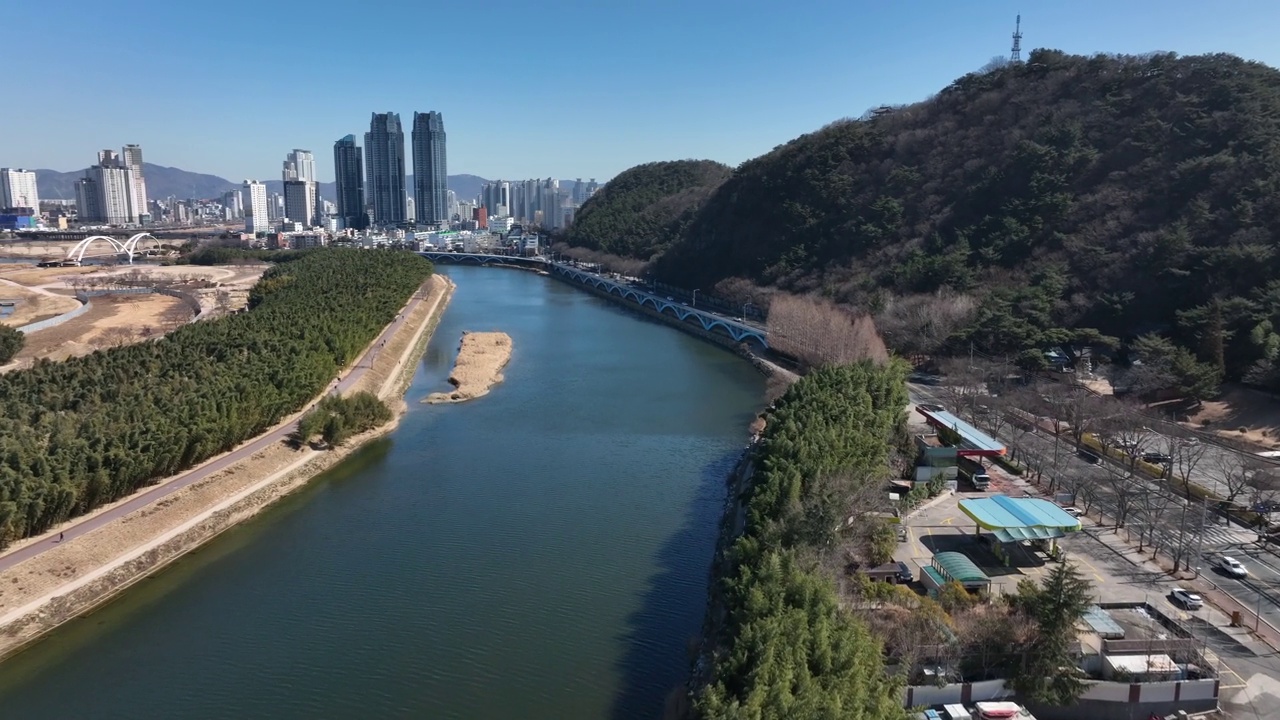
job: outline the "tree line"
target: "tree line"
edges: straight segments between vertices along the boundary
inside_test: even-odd
[[[25,334],[13,327],[6,325],[0,325],[0,365],[10,362],[22,349],[25,345]]]
[[[270,267],[251,292],[249,312],[185,326],[161,338],[55,363],[43,359],[30,368],[0,375],[0,540],[9,541],[44,531],[52,525],[129,494],[146,485],[183,470],[260,434],[310,401],[379,334],[432,271],[431,263],[412,253],[333,249],[281,257],[289,261]]]
[[[300,418],[294,436],[299,443],[307,443],[317,436],[330,447],[341,445],[346,439],[382,425],[391,420],[393,414],[383,401],[368,391],[361,391],[349,396],[329,395],[322,399],[315,407]]]
[[[881,720],[906,717],[898,697],[898,685],[884,673],[880,642],[840,604],[833,581],[815,565],[814,549],[829,542],[851,493],[886,480],[890,453],[905,438],[905,365],[897,360],[879,365],[865,361],[853,365],[821,367],[795,383],[775,404],[757,449],[755,475],[745,497],[745,529],[730,551],[733,570],[722,581],[726,617],[710,684],[696,699],[696,714],[703,718],[859,718]],[[845,480],[833,494],[831,484],[818,481],[837,474]]]

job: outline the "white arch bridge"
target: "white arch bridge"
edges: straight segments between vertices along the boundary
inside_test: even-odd
[[[126,255],[130,264],[135,256],[140,253],[142,244],[147,241],[153,242],[156,249],[161,247],[160,241],[150,234],[145,232],[136,234],[123,242],[113,237],[102,235],[96,235],[85,238],[68,250],[66,259],[81,262],[92,245],[105,242],[109,244],[111,251],[98,253],[89,257],[109,255]]]

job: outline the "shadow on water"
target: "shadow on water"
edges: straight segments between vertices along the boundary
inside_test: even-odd
[[[609,716],[614,720],[658,720],[663,717],[665,702],[674,690],[683,687],[691,669],[692,649],[700,633],[706,610],[708,582],[726,492],[727,480],[743,451],[739,449],[725,454],[703,468],[695,496],[686,510],[684,523],[663,545],[656,556],[658,570],[650,580],[638,609],[628,617],[626,631],[620,638],[626,648],[617,665],[622,679]]]

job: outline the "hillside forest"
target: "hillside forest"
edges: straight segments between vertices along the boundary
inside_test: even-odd
[[[776,292],[813,293],[875,316],[893,348],[912,355],[976,349],[1032,366],[1043,362],[1043,349],[1089,345],[1121,362],[1137,358],[1165,369],[1165,383],[1191,394],[1208,394],[1221,378],[1280,389],[1280,71],[1229,55],[1078,56],[1040,48],[1019,64],[995,64],[964,76],[924,101],[833,123],[741,165],[713,188],[714,175],[692,195],[655,180],[634,188],[653,165],[627,172],[628,195],[648,198],[639,210],[614,200],[609,186],[584,206],[563,239],[573,245],[645,261],[651,277],[670,284],[708,289],[739,303]],[[692,208],[682,201],[680,223],[627,222],[674,197],[705,200]]]
[[[333,249],[281,256],[251,291],[248,312],[187,325],[161,338],[55,363],[42,360],[31,368],[0,375],[0,544],[44,531],[52,525],[112,501],[227,450],[268,429],[315,397],[370,343],[432,272],[431,263],[412,253]],[[327,408],[341,419],[320,418],[318,431],[338,443],[355,425],[370,422],[379,409],[363,405]]]

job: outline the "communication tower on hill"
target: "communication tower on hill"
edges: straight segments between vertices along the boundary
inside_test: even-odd
[[[1016,17],[1015,31],[1012,36],[1012,46],[1010,60],[1013,63],[1020,63],[1021,59],[1020,52],[1022,35],[1020,31],[1020,14]]]

